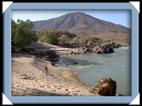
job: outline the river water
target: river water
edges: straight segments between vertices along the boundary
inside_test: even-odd
[[[82,82],[89,86],[95,85],[97,81],[105,77],[110,77],[117,82],[117,92],[123,95],[127,96],[131,95],[131,74],[130,63],[131,65],[130,58],[130,49],[127,47],[120,47],[122,48],[115,49],[115,53],[109,54],[100,54],[102,55],[96,54],[77,55],[71,55],[61,56],[59,61],[56,65],[68,68],[75,70],[75,71]]]

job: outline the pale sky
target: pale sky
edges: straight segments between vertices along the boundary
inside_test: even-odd
[[[77,12],[82,12],[97,18],[107,21],[112,22],[116,24],[119,24],[125,26],[129,28],[131,27],[131,18],[130,18],[131,16],[130,11],[126,10],[127,11],[123,10],[99,10],[93,11],[95,10],[90,11],[89,9],[88,11],[86,10],[82,11],[78,10],[80,11],[74,10],[53,10],[55,11],[51,10],[16,10],[12,11],[12,19],[16,21],[17,21],[17,19],[25,20],[30,19],[32,21],[45,20],[58,17],[64,15],[68,13]]]

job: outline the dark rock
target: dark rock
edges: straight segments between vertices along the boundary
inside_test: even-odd
[[[73,62],[73,64],[78,64],[78,62]]]
[[[103,51],[103,53],[114,53],[113,47],[109,46],[106,46]]]
[[[112,42],[111,45],[113,48],[117,48],[121,47],[121,44],[116,43]]]

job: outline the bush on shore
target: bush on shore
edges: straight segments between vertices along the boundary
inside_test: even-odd
[[[35,31],[33,29],[33,25],[31,21],[29,20],[24,21],[20,20],[19,19],[16,23],[13,19],[11,24],[12,28],[12,50],[15,49],[13,50],[18,50],[18,51],[25,47],[27,45],[31,43],[32,42],[37,40]]]
[[[58,39],[55,33],[50,31],[49,31],[45,30],[47,31],[42,32],[42,34],[39,40],[42,42],[49,43],[51,44],[58,45]]]

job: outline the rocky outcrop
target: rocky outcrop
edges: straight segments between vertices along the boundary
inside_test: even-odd
[[[63,47],[53,47],[55,46],[51,47],[52,46],[48,47],[49,46],[45,47],[41,46],[42,47],[38,47],[34,46],[36,47],[33,46],[24,48],[23,47],[20,53],[26,53],[40,57],[46,57],[46,59],[53,59],[53,60],[58,58],[60,56],[56,54],[67,55],[71,55],[69,54],[73,55],[84,54],[92,53],[99,54],[103,54],[114,53],[114,48],[120,48],[118,47],[123,46],[117,43],[111,42],[109,43],[93,45],[79,45],[81,46],[76,45],[76,47],[71,48],[70,46],[69,48]]]
[[[78,53],[84,54],[91,53],[92,52],[92,48],[88,46],[82,46],[84,47],[80,47],[78,51],[80,52]]]
[[[119,48],[121,45],[122,47],[122,45],[112,42],[110,43],[102,44],[91,46],[83,46],[76,48],[74,49],[76,50],[71,50],[71,52],[65,55],[72,54],[74,55],[79,54],[85,54],[89,53],[102,54],[114,53],[114,48]]]
[[[115,96],[116,94],[117,84],[116,86],[116,81],[115,81],[110,78],[104,78],[99,81],[97,83],[94,87],[91,88],[91,92],[96,93],[100,94],[98,95],[107,96]]]
[[[93,53],[102,54],[110,53],[114,53],[114,49],[113,45],[109,44],[104,44],[106,45],[100,45],[96,46],[92,49]]]

